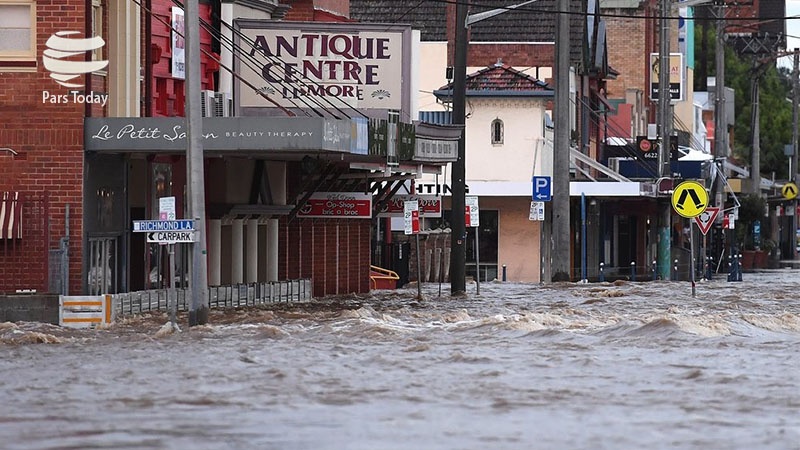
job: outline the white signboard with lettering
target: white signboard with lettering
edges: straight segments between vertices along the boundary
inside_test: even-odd
[[[466,196],[465,199],[465,223],[467,227],[479,227],[479,215],[478,196]]]
[[[545,221],[545,202],[541,201],[532,201],[530,207],[529,220],[534,221]]]
[[[409,235],[414,234],[418,234],[420,230],[419,221],[419,202],[415,200],[413,201],[404,201],[404,234]]]
[[[236,20],[239,30],[237,46],[245,54],[237,60],[236,71],[241,74],[243,82],[237,84],[239,107],[283,107],[294,108],[306,105],[348,105],[356,108],[403,109],[403,83],[410,78],[409,65],[411,40],[410,27],[394,25],[357,23],[316,23],[310,24],[248,20]],[[240,61],[257,61],[245,64]]]
[[[152,243],[166,243],[170,244],[179,243],[191,243],[196,242],[194,231],[164,231],[160,232],[147,232],[147,242]]]
[[[176,198],[173,196],[169,197],[163,197],[159,198],[159,220],[176,220]]]

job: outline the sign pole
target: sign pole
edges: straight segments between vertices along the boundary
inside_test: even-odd
[[[480,270],[479,247],[479,227],[474,227],[475,235],[475,244],[476,266],[476,295],[480,295]]]
[[[690,221],[689,227],[690,233],[690,275],[692,294],[692,298],[696,297],[695,265],[694,263],[695,257],[695,248],[694,241],[695,243],[694,232],[694,228],[692,224],[693,221]]]
[[[178,298],[177,300],[176,282],[175,249],[174,251],[175,244],[168,244],[170,267],[170,282],[171,294],[175,296],[170,301],[170,319],[173,330],[177,330],[177,306]]]
[[[422,282],[421,273],[421,259],[420,255],[421,251],[420,244],[419,234],[418,232],[414,234],[416,238],[417,256],[416,254],[417,260],[417,278],[418,282],[417,283],[417,299],[422,300],[421,286]]]

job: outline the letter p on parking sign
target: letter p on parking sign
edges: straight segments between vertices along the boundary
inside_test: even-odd
[[[551,201],[551,176],[534,176],[532,179],[532,195],[533,201],[541,202],[544,201]]]

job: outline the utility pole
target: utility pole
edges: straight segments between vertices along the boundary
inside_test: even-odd
[[[191,294],[189,310],[189,327],[208,323],[209,304],[208,299],[207,254],[205,222],[204,160],[203,156],[202,133],[201,90],[199,12],[198,0],[186,0],[184,4],[185,10],[185,30],[186,58],[187,64],[185,86],[187,134],[187,184],[189,200],[189,217],[195,220],[195,241],[191,246],[191,255],[192,265],[190,290]]]
[[[464,126],[458,142],[458,152],[457,159],[452,165],[451,225],[451,259],[450,263],[451,289],[451,295],[459,295],[466,292],[466,276],[465,271],[466,257],[465,190],[465,163],[466,143],[465,138],[466,130]],[[468,0],[457,0],[456,5],[456,17],[454,46],[453,101],[452,124],[465,126],[466,80],[466,71],[468,38],[466,22],[467,18]]]
[[[796,174],[798,173],[798,129],[800,94],[800,49],[795,48],[793,58],[793,86],[792,90],[793,106],[793,131],[792,140],[793,152],[790,158],[790,172],[788,176],[789,181],[798,182]],[[797,200],[791,200],[790,207],[794,208],[792,218],[791,253],[792,259],[796,259],[797,255],[796,232],[798,224],[797,213]]]
[[[753,192],[756,196],[761,194],[760,185],[761,185],[760,164],[760,103],[759,105],[760,90],[759,86],[760,80],[764,73],[766,65],[759,66],[758,57],[754,55],[751,82],[751,126],[752,134],[751,157],[751,166],[750,177],[753,188]]]
[[[466,169],[465,165],[466,145],[465,135],[466,105],[466,74],[468,43],[468,27],[472,24],[510,11],[538,0],[530,0],[503,8],[498,8],[468,16],[468,0],[456,0],[456,13],[452,94],[452,124],[464,126],[458,145],[458,154],[457,159],[452,165],[451,228],[451,263],[450,267],[451,285],[451,294],[458,295],[466,292],[466,276],[465,272],[466,258],[466,235],[465,212],[466,203],[465,199],[466,189],[465,175]]]
[[[569,118],[570,98],[570,31],[569,0],[558,0],[558,15],[556,25],[556,56],[555,60],[556,86],[554,97],[554,127],[553,188],[552,203],[553,209],[551,226],[553,243],[551,266],[552,282],[571,281],[570,234],[570,141],[570,122]]]
[[[721,1],[715,8],[716,22],[715,45],[716,56],[715,65],[715,117],[714,146],[715,164],[720,165],[720,173],[716,175],[713,191],[715,195],[715,204],[725,215],[724,200],[724,187],[722,177],[724,170],[724,162],[728,155],[725,89],[725,54],[724,5]],[[733,233],[728,231],[728,248],[731,253],[733,250]]]
[[[671,107],[670,70],[670,33],[669,18],[671,11],[671,0],[661,0],[660,37],[659,55],[658,110],[660,142],[658,150],[658,179],[671,178],[670,157],[670,145],[672,118]],[[659,235],[657,253],[658,261],[657,265],[660,278],[664,280],[670,279],[671,255],[670,235],[671,217],[671,205],[669,199],[661,198],[658,203],[661,214],[658,221]]]

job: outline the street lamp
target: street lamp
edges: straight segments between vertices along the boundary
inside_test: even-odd
[[[464,127],[458,143],[458,153],[456,161],[452,164],[451,228],[451,294],[463,294],[466,290],[466,253],[465,249],[466,233],[466,226],[464,218],[466,186],[465,179],[465,156],[466,150],[465,129]],[[452,124],[465,126],[466,112],[466,71],[468,42],[467,29],[472,24],[534,2],[535,0],[531,0],[515,5],[504,8],[500,8],[471,15],[467,14],[468,7],[467,0],[457,0],[456,5],[456,22],[452,93]]]

